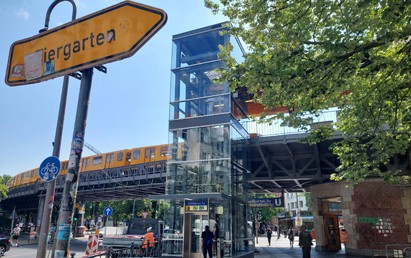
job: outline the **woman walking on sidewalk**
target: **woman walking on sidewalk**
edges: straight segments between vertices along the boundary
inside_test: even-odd
[[[270,247],[271,243],[272,231],[271,227],[268,227],[267,231],[266,235],[267,233],[267,237],[269,245]]]
[[[290,227],[288,231],[288,238],[290,242],[290,247],[293,248],[294,240],[294,231],[292,227]]]

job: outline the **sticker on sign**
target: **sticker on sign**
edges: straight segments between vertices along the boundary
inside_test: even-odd
[[[161,9],[129,1],[125,1],[97,12],[36,35],[32,37],[18,41],[12,44],[9,55],[5,81],[10,86],[17,86],[40,82],[71,73],[115,61],[132,56],[157,32],[164,26],[167,20],[167,14]]]

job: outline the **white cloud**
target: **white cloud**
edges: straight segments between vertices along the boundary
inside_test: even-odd
[[[29,12],[23,9],[19,9],[19,10],[15,12],[16,16],[21,17],[26,20],[27,20],[31,17],[30,16]]]

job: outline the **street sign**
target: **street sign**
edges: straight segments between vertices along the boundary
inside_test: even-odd
[[[41,179],[47,182],[54,180],[58,175],[60,171],[61,163],[60,165],[60,161],[57,157],[53,156],[49,156],[51,157],[46,158],[41,164],[39,168],[38,173]]]
[[[141,212],[143,217],[143,218],[147,218],[149,212],[147,211],[143,211]]]
[[[276,197],[274,198],[252,198],[248,200],[248,205],[249,203],[250,207],[284,207],[284,202],[282,197]]]
[[[163,10],[130,1],[125,1],[102,10],[23,40],[14,42],[10,49],[5,81],[10,86],[16,86],[40,82],[60,76],[70,74],[77,71],[111,62],[132,56],[158,31],[163,27],[167,20],[167,15]]]
[[[109,206],[108,206],[104,208],[103,214],[108,217],[109,216],[111,216],[113,212],[113,209]]]
[[[208,199],[203,199],[205,200],[185,200],[185,204],[184,202],[185,207],[185,209],[184,207],[186,213],[192,213],[203,212],[208,211]]]

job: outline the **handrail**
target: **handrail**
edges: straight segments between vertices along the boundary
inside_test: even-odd
[[[269,123],[261,123],[257,121],[246,121],[240,122],[243,126],[248,132],[250,135],[255,133],[262,136],[272,136],[281,135],[298,134],[305,133],[309,130],[303,130],[296,128],[284,126],[280,125],[282,121],[278,120]],[[318,116],[310,115],[313,119],[313,124],[307,128],[314,128],[317,124],[326,123],[333,123],[337,122],[338,110],[327,110],[325,111],[320,111]]]

